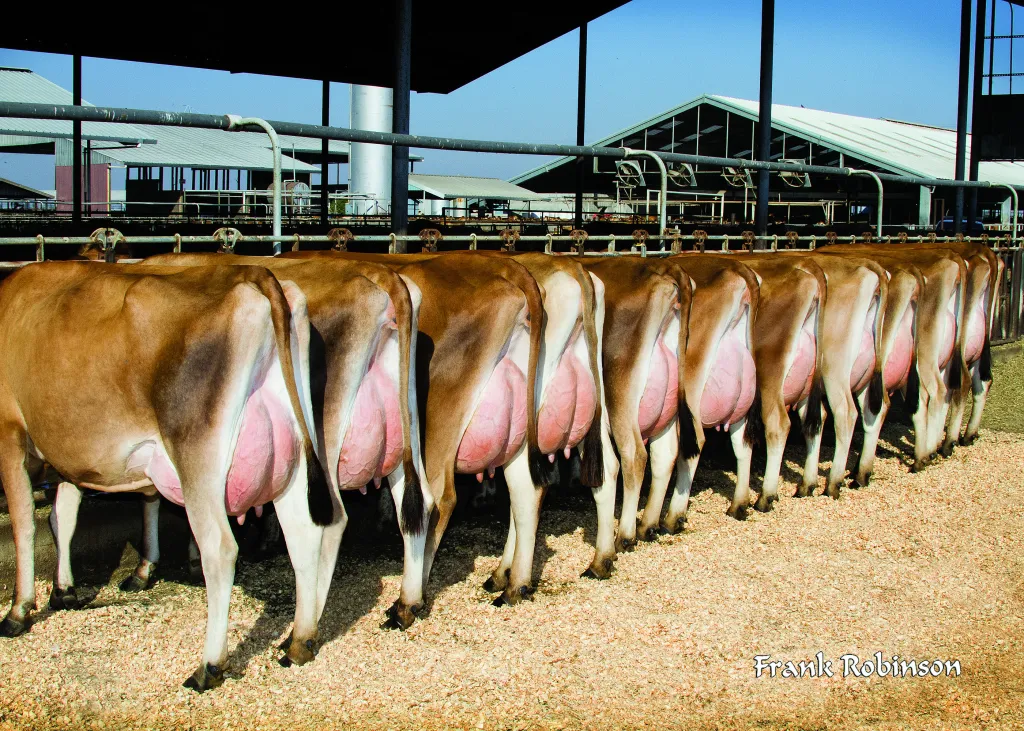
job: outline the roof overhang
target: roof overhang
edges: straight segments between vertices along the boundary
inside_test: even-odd
[[[276,37],[281,20],[290,27],[289,13],[298,21],[307,16],[300,8],[281,13],[237,13],[233,7],[220,17],[208,4],[175,5],[173,12],[161,13],[159,23],[141,25],[137,14],[107,14],[102,22],[103,36],[116,42],[101,42],[74,23],[6,23],[0,33],[0,47],[124,60],[389,87],[393,86],[396,2],[379,2],[352,6],[345,3],[316,7],[316,29],[302,33],[301,42],[283,42]],[[626,0],[592,0],[586,3],[558,4],[536,0],[521,0],[513,5],[452,0],[441,5],[413,2],[411,65],[411,88],[418,92],[448,93],[624,4]]]

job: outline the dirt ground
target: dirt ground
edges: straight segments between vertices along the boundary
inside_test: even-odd
[[[576,490],[552,496],[541,518],[536,599],[512,608],[495,608],[481,587],[501,552],[506,522],[498,511],[465,517],[449,531],[429,587],[432,614],[404,633],[377,628],[398,590],[402,556],[393,539],[346,541],[321,629],[322,646],[316,661],[302,668],[279,668],[277,644],[287,634],[293,603],[292,575],[286,556],[240,566],[230,611],[231,677],[221,688],[200,696],[180,686],[200,661],[205,617],[204,590],[166,578],[142,595],[122,595],[115,588],[136,557],[129,545],[90,607],[76,612],[39,612],[29,634],[0,641],[0,728],[441,728],[496,729],[557,728],[962,729],[1024,728],[1024,414],[992,409],[1001,430],[984,429],[980,441],[918,475],[908,473],[912,433],[894,418],[886,428],[871,487],[844,491],[841,500],[791,498],[803,452],[795,443],[787,452],[782,501],[772,513],[737,522],[724,516],[733,477],[727,453],[709,453],[685,534],[664,537],[620,557],[612,580],[578,579],[591,556],[595,522],[592,500]],[[876,652],[909,660],[959,660],[960,677],[842,677],[840,658],[845,652],[871,659]],[[754,655],[794,661],[812,659],[819,650],[836,665],[834,678],[755,678]],[[1020,398],[1022,358],[996,362],[997,398]],[[37,581],[38,603],[45,607],[49,582]],[[13,576],[0,575],[6,595]]]

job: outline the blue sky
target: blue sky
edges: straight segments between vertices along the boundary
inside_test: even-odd
[[[774,95],[775,102],[866,116],[894,118],[955,127],[960,3],[954,0],[782,0],[777,4]],[[661,0],[636,0],[590,23],[589,33],[587,141],[594,141],[706,92],[756,100],[758,94],[760,19],[760,0],[729,0],[713,3]],[[412,94],[411,132],[475,138],[575,143],[578,32],[573,31],[448,95]],[[87,58],[83,59],[83,97],[93,104],[153,109],[237,114],[320,123],[320,82]],[[507,178],[543,162],[543,158],[427,151],[416,172],[482,175]],[[0,49],[0,66],[28,67],[66,88],[71,89],[71,57]],[[52,157],[0,154],[0,176],[41,188],[53,188]],[[348,85],[332,85],[331,123],[348,125]],[[301,58],[301,43],[292,53]]]

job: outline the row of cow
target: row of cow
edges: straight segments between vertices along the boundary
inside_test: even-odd
[[[424,583],[455,505],[455,473],[483,475],[502,467],[510,496],[510,528],[501,560],[486,585],[505,604],[530,596],[538,515],[546,489],[557,479],[556,456],[579,452],[579,481],[593,489],[598,521],[595,556],[583,576],[607,578],[618,551],[685,525],[690,491],[707,430],[726,431],[737,458],[737,483],[728,514],[741,519],[749,506],[752,446],[763,436],[768,456],[756,510],[768,511],[779,496],[780,468],[793,410],[800,419],[807,455],[798,497],[816,489],[822,426],[830,412],[837,444],[824,492],[838,498],[859,410],[866,437],[854,481],[867,485],[891,393],[903,390],[915,428],[914,470],[976,436],[991,377],[989,335],[1001,263],[984,245],[841,245],[808,252],[592,257],[475,252],[384,255],[296,251],[271,259],[220,254],[163,255],[133,265],[68,262],[27,265],[0,284],[0,475],[7,497],[18,558],[14,597],[0,634],[22,634],[35,603],[31,473],[44,460],[63,476],[50,517],[59,559],[49,604],[55,609],[79,606],[68,556],[83,488],[145,494],[143,559],[122,589],[145,589],[160,558],[156,528],[160,496],[184,506],[201,559],[209,610],[203,662],[185,684],[202,691],[221,683],[227,656],[228,607],[237,551],[228,520],[273,501],[296,576],[296,617],[283,665],[312,660],[317,624],[325,605],[347,516],[338,493],[388,479],[405,547],[401,593],[389,612],[389,625],[404,629],[424,612]],[[640,488],[649,466],[651,490],[638,527]],[[975,401],[964,436],[959,432],[969,396]],[[623,508],[616,528],[615,501],[620,476]]]

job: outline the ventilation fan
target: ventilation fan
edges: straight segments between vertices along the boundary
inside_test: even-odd
[[[809,174],[805,173],[784,171],[779,171],[779,178],[789,187],[798,188],[802,187],[807,188],[811,187]],[[794,164],[805,164],[805,159],[780,159],[778,162]]]
[[[646,187],[645,181],[641,167],[637,162],[628,160],[616,161],[616,184],[621,189],[631,190],[638,187]]]
[[[725,167],[722,173],[723,177],[730,186],[737,188],[745,188],[752,189],[754,186],[750,171],[746,169],[739,169],[732,167]]]
[[[697,183],[694,170],[690,164],[684,163],[673,163],[669,165],[667,172],[669,181],[679,187],[696,187]]]

